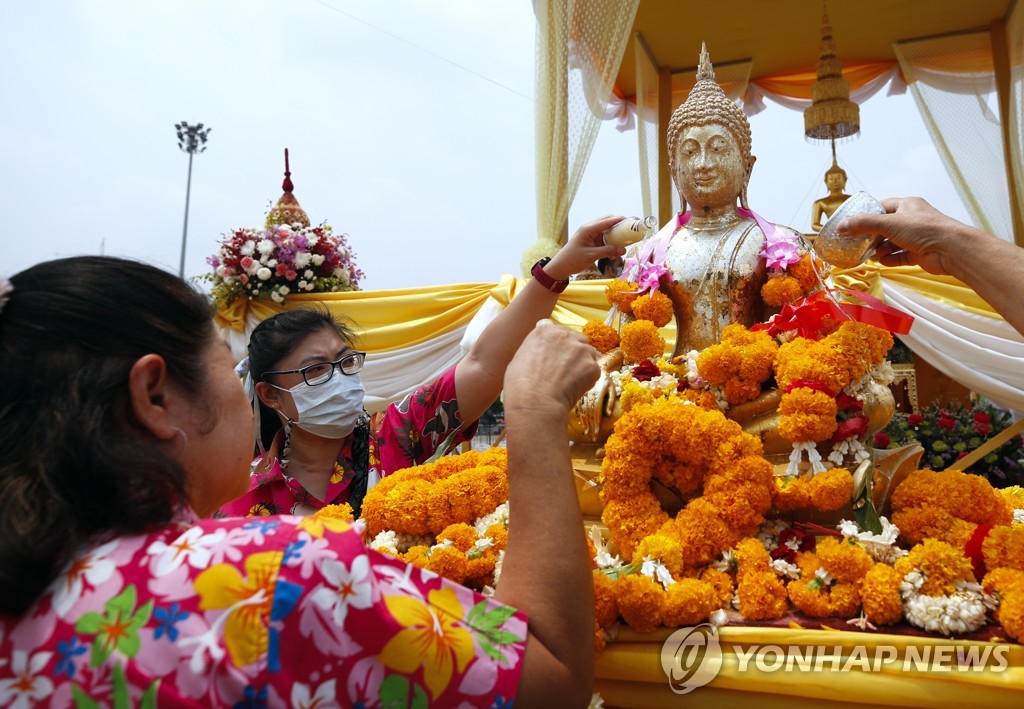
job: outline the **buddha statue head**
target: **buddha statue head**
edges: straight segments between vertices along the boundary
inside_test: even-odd
[[[667,145],[670,170],[684,211],[689,203],[695,214],[708,214],[734,208],[738,197],[741,206],[747,208],[746,191],[755,158],[751,153],[751,132],[747,118],[739,107],[727,97],[717,82],[706,48],[703,44],[696,83],[684,103],[673,112],[667,131]]]
[[[832,164],[825,174],[824,179],[825,184],[831,195],[838,195],[842,193],[845,188],[847,181],[847,174],[834,160]]]

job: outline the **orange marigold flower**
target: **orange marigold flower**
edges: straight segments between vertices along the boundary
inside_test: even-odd
[[[1005,631],[1010,637],[1019,642],[1024,640],[1024,591],[1019,589],[1008,594],[1002,598],[996,616]]]
[[[620,338],[620,346],[627,362],[634,363],[647,359],[654,358],[663,354],[665,347],[665,341],[658,331],[657,327],[649,320],[636,320],[623,326]]]
[[[595,656],[599,655],[606,648],[607,640],[604,630],[600,625],[595,622]]]
[[[610,627],[618,617],[618,606],[615,587],[615,583],[605,574],[599,570],[592,571],[595,601],[595,617],[598,624],[602,627]]]
[[[809,481],[808,490],[811,506],[820,511],[833,511],[841,508],[850,502],[853,491],[853,483],[852,474],[844,468],[833,468],[816,475]]]
[[[851,583],[860,581],[872,567],[874,563],[872,557],[856,542],[849,540],[842,540],[830,536],[819,541],[816,546],[816,553],[823,568],[837,580],[841,583]]]
[[[863,610],[868,620],[873,623],[883,625],[891,625],[901,620],[903,607],[900,591],[903,576],[892,567],[886,564],[880,563],[872,566],[862,580],[860,585]]]
[[[799,387],[782,396],[779,408],[780,418],[777,432],[784,438],[793,442],[822,441],[831,437],[837,428],[836,415],[838,411],[835,399],[822,392],[804,387]]]
[[[972,564],[959,549],[953,547],[948,543],[933,539],[925,539],[923,542],[913,547],[907,555],[896,561],[895,568],[903,577],[915,569],[919,569],[925,574],[925,581],[920,590],[921,595],[938,596],[950,595],[956,590],[954,582],[958,580],[970,582],[975,581]]]
[[[632,303],[638,296],[639,284],[629,282],[620,279],[611,280],[606,289],[606,296],[610,306],[617,306],[620,312],[631,314],[632,312],[631,307]]]
[[[354,522],[354,513],[352,507],[347,503],[327,505],[314,512],[313,517],[322,517],[338,519],[349,522]]]
[[[646,537],[640,542],[633,554],[632,559],[632,564],[640,564],[648,558],[658,560],[676,577],[681,576],[683,569],[683,554],[678,540],[666,535],[656,533]]]
[[[638,632],[645,633],[654,632],[662,623],[662,608],[664,592],[660,584],[645,575],[639,574],[631,574],[620,577],[615,583],[616,596],[619,613],[628,625]]]
[[[1024,571],[1024,527],[1017,525],[1012,527],[1004,526],[993,527],[983,542],[982,549],[986,567],[992,569],[1003,567]]]
[[[447,540],[451,540],[455,548],[464,553],[469,551],[474,545],[479,538],[474,528],[465,523],[457,523],[448,526],[442,532],[437,535],[437,542],[440,543]]]
[[[582,327],[582,332],[589,340],[591,345],[601,353],[605,353],[613,349],[619,345],[620,338],[618,332],[613,328],[598,320],[590,320]]]
[[[429,560],[428,554],[430,547],[423,545],[418,545],[409,548],[402,558],[409,564],[420,567],[425,568]]]
[[[734,586],[731,576],[726,572],[710,567],[706,567],[697,574],[699,579],[709,584],[714,587],[718,603],[718,607],[728,607],[733,596]]]
[[[678,398],[682,400],[691,402],[701,408],[708,410],[718,410],[718,404],[714,394],[707,390],[701,389],[685,389],[677,393]]]
[[[632,313],[638,319],[649,320],[657,327],[663,327],[671,321],[673,316],[673,308],[671,300],[661,292],[656,290],[636,298],[632,303]]]
[[[669,586],[666,591],[663,607],[663,624],[669,627],[677,627],[697,624],[707,620],[711,613],[720,607],[719,596],[714,586],[707,582],[692,578],[685,578]]]
[[[804,291],[809,293],[820,285],[819,277],[815,273],[815,267],[822,278],[826,278],[831,268],[820,259],[814,258],[814,266],[811,265],[811,256],[808,252],[797,262],[789,266],[787,270],[790,275],[796,278]]]
[[[773,571],[752,571],[745,574],[738,582],[737,591],[740,612],[746,620],[766,620],[780,618],[787,612],[788,608],[786,588]]]
[[[432,549],[425,568],[462,585],[469,577],[468,561],[465,554],[454,547],[440,547]]]
[[[723,330],[721,343],[707,347],[698,355],[697,366],[699,374],[713,386],[723,387],[729,403],[734,405],[744,403],[757,397],[761,392],[761,384],[771,377],[778,346],[773,338],[764,332],[751,332],[739,323],[733,323]]]
[[[793,302],[804,296],[804,289],[796,278],[789,276],[773,276],[762,286],[761,293],[762,298],[767,305],[774,307],[779,307]]]
[[[786,512],[810,507],[809,482],[807,478],[797,476],[775,477],[775,490],[773,496],[773,506],[780,512]]]
[[[749,537],[744,539],[736,546],[734,554],[737,562],[737,578],[740,582],[748,573],[769,571],[770,565],[770,557],[760,540],[754,537]]]
[[[801,551],[796,553],[796,564],[799,568],[801,572],[801,578],[809,579],[815,576],[817,569],[821,567],[821,563],[815,552],[809,551]]]
[[[917,543],[928,537],[944,540],[952,544],[962,545],[973,532],[976,525],[983,524],[992,526],[1007,525],[1012,521],[1013,512],[1005,497],[996,491],[986,479],[954,470],[941,471],[920,470],[910,474],[896,489],[892,497],[893,521],[900,529],[902,539],[911,544]]]

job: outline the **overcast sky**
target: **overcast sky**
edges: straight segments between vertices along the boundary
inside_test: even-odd
[[[0,273],[9,274],[52,257],[101,252],[139,258],[178,271],[188,158],[177,148],[173,124],[183,120],[213,127],[207,150],[194,163],[185,276],[201,275],[220,235],[233,227],[260,226],[270,204],[280,196],[284,147],[290,147],[295,194],[314,222],[324,221],[348,235],[369,289],[497,280],[503,273],[517,273],[521,253],[535,238],[533,75],[535,24],[529,0],[288,0],[43,0],[0,5],[0,39],[5,107],[0,114],[0,206],[6,215]],[[851,175],[847,191],[864,189],[879,197],[920,194],[955,217],[968,220],[909,97],[878,96],[862,106],[862,137],[839,147],[840,161]],[[750,206],[768,219],[807,231],[812,201],[826,192],[821,178],[831,159],[827,145],[804,142],[801,114],[769,103],[769,109],[751,120],[756,162],[750,190]],[[639,214],[641,209],[635,131],[619,133],[605,124],[570,217],[570,228],[604,213]]]

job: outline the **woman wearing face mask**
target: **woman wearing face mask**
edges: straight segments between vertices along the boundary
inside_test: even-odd
[[[401,403],[390,405],[373,430],[362,406],[363,390],[359,375],[365,354],[355,349],[355,336],[324,311],[289,311],[265,320],[252,332],[248,349],[248,376],[261,424],[257,443],[267,451],[254,461],[249,492],[218,511],[222,516],[256,516],[270,514],[309,514],[328,504],[349,503],[358,516],[365,491],[382,477],[394,471],[424,462],[445,444],[454,445],[472,437],[477,419],[498,398],[507,366],[536,321],[549,316],[570,276],[592,265],[598,259],[622,256],[624,248],[604,245],[602,234],[623,217],[606,217],[583,225],[555,257],[534,267],[532,279],[505,310],[483,331],[476,344],[464,359],[433,382],[407,396]]]

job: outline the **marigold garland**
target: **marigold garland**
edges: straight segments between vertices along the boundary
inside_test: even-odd
[[[845,539],[841,540],[834,537],[826,537],[818,542],[816,546],[816,553],[823,568],[840,583],[852,583],[859,582],[874,565],[874,561],[868,552],[854,540]]]
[[[669,627],[695,625],[705,620],[716,610],[721,607],[719,595],[714,586],[709,583],[693,578],[685,578],[667,587],[664,597],[662,612],[663,623]]]
[[[595,618],[600,627],[607,627],[613,624],[618,617],[619,613],[615,583],[610,577],[598,569],[592,572],[593,578],[595,605]]]
[[[1016,525],[1013,526],[998,526],[991,529],[982,544],[982,552],[986,567],[991,569],[1004,567],[1024,572],[1024,527]]]
[[[697,358],[698,374],[713,386],[723,388],[730,405],[738,405],[754,399],[761,394],[761,385],[771,377],[775,358],[780,349],[774,339],[765,332],[751,332],[738,322],[727,326],[722,332],[721,343],[705,348]]]
[[[920,470],[908,476],[896,489],[892,498],[892,521],[900,530],[900,536],[907,544],[916,544],[927,538],[939,539],[961,547],[971,535],[979,523],[994,526],[1011,524],[1013,512],[1005,498],[983,477],[954,470],[939,472]]]
[[[616,597],[619,613],[629,626],[638,632],[645,633],[654,632],[662,623],[662,601],[663,589],[658,582],[642,574],[630,574],[621,577],[615,582]]]
[[[620,341],[619,333],[612,327],[599,320],[590,320],[582,327],[582,334],[588,337],[591,345],[601,353],[606,353],[618,346]]]
[[[801,580],[790,581],[787,588],[789,599],[797,609],[810,617],[819,618],[847,618],[856,615],[860,609],[861,601],[857,585],[850,583],[822,584],[819,579]]]
[[[778,431],[783,438],[793,442],[813,441],[818,442],[830,439],[837,429],[836,417],[838,410],[835,398],[825,393],[805,387],[800,387],[783,395],[778,409],[780,416]]]
[[[772,505],[781,512],[812,508],[822,511],[832,511],[840,509],[850,501],[853,489],[853,475],[845,468],[833,468],[812,477],[796,476],[775,477],[775,488]]]
[[[787,271],[790,276],[796,278],[804,292],[808,294],[817,289],[821,283],[819,279],[819,273],[822,279],[827,276],[831,269],[825,262],[815,257],[813,267],[811,261],[812,257],[809,253],[805,253],[801,259],[788,267]]]
[[[367,535],[371,538],[384,530],[392,530],[399,534],[421,535],[430,533],[439,534],[449,525],[459,522],[468,523],[493,511],[508,498],[507,455],[504,448],[493,448],[484,452],[471,451],[460,455],[444,457],[435,462],[398,471],[384,478],[366,493],[361,514],[367,523]]]
[[[719,412],[662,399],[632,408],[616,422],[614,433],[607,442],[603,465],[601,498],[605,508],[602,518],[619,552],[632,557],[645,537],[657,533],[675,541],[682,554],[682,569],[705,566],[744,537],[756,533],[771,502],[772,466],[761,457],[761,442]],[[686,495],[703,483],[703,496],[692,500],[673,520],[665,513],[649,487],[655,477]]]
[[[999,600],[999,605],[996,611],[996,618],[1008,635],[1019,642],[1024,640],[1024,571],[1007,568],[995,568],[984,577],[983,586],[987,592],[998,594]]]
[[[643,360],[657,357],[663,354],[666,344],[664,339],[660,334],[657,327],[650,320],[635,320],[623,326],[620,336],[620,346],[627,363],[636,363]]]
[[[318,518],[329,518],[338,519],[350,523],[354,522],[354,513],[352,507],[347,503],[327,505],[314,512],[313,517]]]

